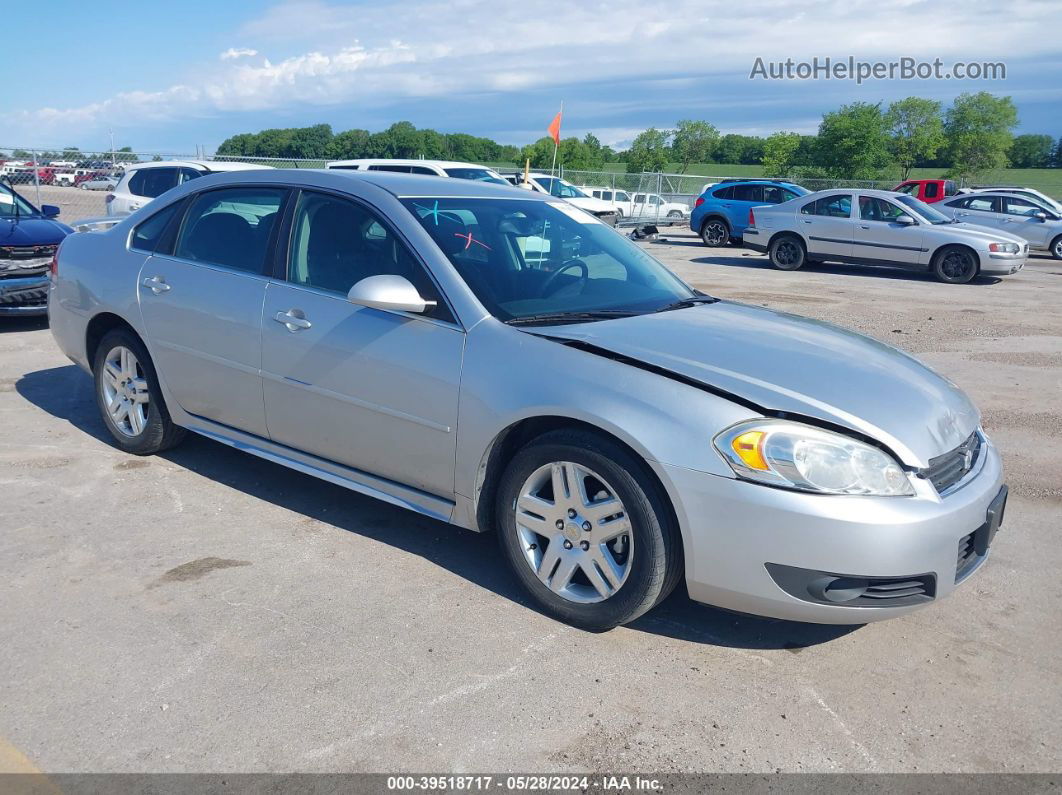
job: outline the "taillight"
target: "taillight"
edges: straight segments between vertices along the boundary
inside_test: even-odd
[[[105,197],[105,203],[108,204],[112,202],[115,198],[115,195],[112,193],[108,193]]]
[[[755,229],[755,218],[754,213],[752,207],[749,210],[748,222],[748,226]]]
[[[700,207],[703,203],[704,205],[705,199],[702,197],[698,197],[695,202],[695,207]]]

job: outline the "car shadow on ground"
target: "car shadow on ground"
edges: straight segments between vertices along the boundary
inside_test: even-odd
[[[795,273],[803,272],[843,276],[866,277],[885,279],[939,283],[932,273],[912,271],[901,268],[875,265],[865,266],[828,263],[826,264],[806,264]],[[688,261],[693,264],[746,268],[760,270],[775,270],[766,256],[753,252],[744,252],[740,250],[716,249],[721,253],[711,256],[693,258]],[[1003,279],[992,276],[979,276],[965,285],[953,285],[958,287],[997,285]]]
[[[6,333],[36,331],[48,328],[48,320],[47,316],[22,316],[16,315],[6,316],[0,315],[0,334]]]
[[[159,456],[213,481],[304,516],[420,556],[473,583],[529,609],[538,610],[508,570],[492,533],[474,533],[362,495],[344,488],[239,451],[196,434],[190,434],[181,445]],[[709,645],[753,649],[799,649],[833,640],[858,628],[854,626],[821,626],[738,615],[692,602],[681,587],[653,611],[629,625],[633,630]],[[110,435],[96,411],[91,378],[74,365],[29,372],[15,383],[16,392],[31,404],[99,440],[110,443]]]

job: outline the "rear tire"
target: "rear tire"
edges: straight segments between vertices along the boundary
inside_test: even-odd
[[[147,350],[141,340],[128,329],[115,329],[105,335],[96,349],[93,370],[96,399],[100,415],[119,448],[128,453],[139,455],[150,455],[175,446],[183,440],[186,431],[172,422],[160,390],[156,373]]]
[[[709,247],[723,247],[729,242],[731,235],[729,225],[724,219],[714,217],[706,220],[701,228],[700,236],[705,245]]]
[[[932,270],[937,279],[942,282],[952,284],[966,284],[976,277],[979,271],[979,263],[975,254],[970,250],[962,246],[945,246],[935,254],[932,264]]]
[[[794,235],[782,235],[771,242],[768,248],[768,255],[773,266],[779,270],[788,271],[793,271],[802,267],[807,260],[806,250],[801,240]]]
[[[604,631],[636,619],[668,595],[680,580],[683,571],[681,540],[665,497],[641,460],[609,438],[581,430],[564,429],[544,434],[514,454],[502,477],[496,497],[499,543],[517,578],[546,613],[561,621],[591,631]]]

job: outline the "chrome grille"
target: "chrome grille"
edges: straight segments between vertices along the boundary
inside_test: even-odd
[[[930,459],[928,467],[922,471],[923,476],[929,479],[940,494],[958,482],[972,469],[978,458],[981,446],[981,438],[979,433],[975,431],[967,440],[952,451]]]
[[[0,246],[0,260],[15,260],[34,259],[53,256],[56,250],[57,246],[53,244],[49,245],[27,246]]]

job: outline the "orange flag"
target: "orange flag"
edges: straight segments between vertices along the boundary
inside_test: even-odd
[[[560,111],[554,118],[547,129],[550,136],[558,147],[560,140],[560,130],[563,111]]]

